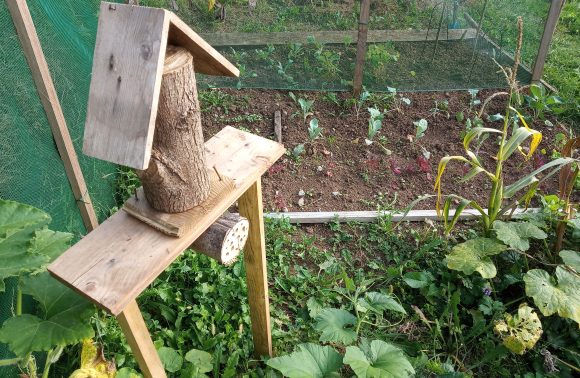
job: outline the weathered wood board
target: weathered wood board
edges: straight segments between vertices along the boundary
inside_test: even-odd
[[[91,231],[98,226],[98,220],[92,204],[77,156],[47,63],[29,9],[25,0],[11,0],[6,3],[10,12],[25,56],[31,71],[34,82],[41,102],[43,106],[68,179],[82,218],[87,231]]]
[[[357,43],[358,31],[354,30],[348,31],[326,31],[292,32],[250,33],[208,33],[200,34],[205,40],[213,46],[264,46],[270,44],[276,45],[296,43],[308,43],[309,39],[313,37],[316,42],[332,44],[344,44],[346,40],[350,43]],[[405,42],[434,41],[437,36],[437,29],[428,30],[368,30],[367,43],[377,43],[390,41]],[[449,29],[449,34],[443,33],[438,40],[450,40],[471,39],[476,37],[476,29],[470,28],[466,29]]]
[[[176,258],[213,223],[243,194],[250,188],[285,151],[283,146],[273,141],[232,128],[227,126],[206,143],[208,169],[217,170],[222,177],[227,176],[232,179],[234,186],[232,190],[224,190],[199,207],[196,226],[183,236],[178,238],[161,233],[123,211],[119,211],[69,249],[50,265],[48,269],[56,278],[112,314],[117,315],[133,300]],[[224,180],[221,185],[232,185]]]
[[[101,6],[94,54],[83,149],[84,154],[137,169],[146,169],[149,163],[166,47],[168,42],[185,47],[193,56],[196,72],[214,75],[239,76],[239,71],[228,61],[171,12],[161,9],[103,2]]]
[[[199,216],[200,209],[206,207],[207,200],[201,206],[197,206],[187,211],[179,213],[167,213],[158,211],[151,207],[145,198],[143,188],[139,188],[134,196],[129,199],[124,205],[123,210],[140,220],[161,231],[169,235],[180,237],[189,233],[196,227],[195,223]],[[218,190],[227,192],[234,189],[234,184],[232,180],[224,176],[218,177],[214,170],[208,170],[210,180],[211,194]]]

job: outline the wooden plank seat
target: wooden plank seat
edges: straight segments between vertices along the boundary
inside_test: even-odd
[[[228,126],[205,143],[208,169],[214,171],[222,180],[213,180],[215,184],[209,199],[201,205],[190,210],[192,227],[181,237],[168,236],[154,229],[123,211],[119,211],[108,219],[60,256],[48,268],[49,272],[59,280],[113,315],[118,315],[172,262],[239,198],[259,180],[261,176],[285,151],[283,146],[275,142]]]

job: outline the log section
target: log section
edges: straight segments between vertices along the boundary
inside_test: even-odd
[[[249,223],[247,219],[236,214],[226,213],[221,217],[200,236],[190,247],[196,251],[204,254],[224,265],[229,265],[235,262],[244,247],[248,237],[249,227]]]
[[[204,142],[201,121],[200,107],[197,95],[195,75],[192,55],[185,49],[172,46],[167,47],[164,69],[160,93],[151,158],[147,169],[138,173],[144,189],[146,199],[153,208],[168,213],[177,213],[186,211],[200,204],[209,197],[210,185],[205,160]]]

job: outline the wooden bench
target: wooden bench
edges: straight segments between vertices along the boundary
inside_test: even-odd
[[[166,377],[165,373],[147,330],[136,301],[139,294],[237,200],[240,214],[249,220],[249,235],[244,254],[244,261],[247,273],[248,293],[253,337],[256,354],[263,355],[272,355],[263,217],[261,189],[261,176],[285,151],[283,146],[275,142],[228,126],[205,143],[208,169],[213,170],[219,178],[212,182],[212,193],[206,202],[181,215],[190,217],[189,227],[182,237],[169,236],[154,229],[123,211],[118,211],[68,250],[50,265],[48,269],[53,276],[117,318],[135,355],[143,374],[147,377]]]

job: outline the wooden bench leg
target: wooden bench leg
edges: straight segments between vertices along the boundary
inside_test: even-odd
[[[249,222],[249,234],[244,253],[244,258],[247,274],[248,297],[249,301],[251,322],[254,345],[256,354],[272,356],[272,345],[270,320],[265,242],[261,186],[261,181],[259,178],[238,200],[239,211],[240,215],[247,218]]]
[[[147,378],[166,378],[166,373],[152,341],[137,303],[134,299],[127,306],[117,317],[119,323],[143,374]]]

